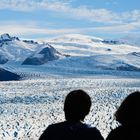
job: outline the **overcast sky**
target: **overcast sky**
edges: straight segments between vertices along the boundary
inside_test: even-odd
[[[19,36],[21,38],[45,38],[52,37],[65,34],[81,34],[90,35],[103,38],[118,38],[129,35],[140,36],[140,0],[0,0],[0,34],[4,33],[8,33],[15,36]]]

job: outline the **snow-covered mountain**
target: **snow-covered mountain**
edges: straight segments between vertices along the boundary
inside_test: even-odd
[[[70,69],[82,69],[93,70],[91,69],[98,70],[119,70],[136,71],[140,71],[140,47],[135,46],[126,44],[120,41],[112,40],[105,40],[100,38],[89,36],[76,34],[72,34],[61,36],[38,43],[32,40],[21,40],[17,37],[12,37],[7,34],[3,34],[0,38],[0,64],[6,63],[6,65],[15,63],[21,65],[43,65],[43,67],[50,67]]]
[[[16,37],[12,37],[8,34],[4,34],[0,36],[0,64],[11,63],[9,62],[14,62],[22,64],[43,64],[48,61],[45,60],[51,61],[53,56],[58,56],[54,58],[57,59],[62,55],[61,54],[55,50],[52,46],[46,43],[44,44],[45,43],[40,44],[37,42],[25,40],[20,40],[20,39]],[[40,61],[37,63],[35,63],[35,61]],[[34,62],[33,60],[34,58]],[[49,55],[50,54],[52,55]]]
[[[53,45],[58,51],[67,54],[71,55],[71,57],[67,59],[63,60],[59,60],[56,62],[50,64],[52,65],[70,67],[77,67],[99,69],[118,70],[134,70],[139,71],[140,69],[140,48],[138,47],[129,45],[124,43],[120,41],[110,40],[102,40],[104,39],[89,36],[81,35],[76,34],[76,35],[71,34],[71,35],[60,36],[60,37],[52,39],[49,40],[49,44]]]
[[[64,53],[68,54],[72,56],[86,56],[106,54],[110,55],[111,54],[126,54],[134,52],[140,52],[140,48],[133,46],[125,44],[120,41],[106,40],[103,39],[90,36],[76,34],[71,34],[62,36],[52,39],[48,40],[48,43],[55,47],[58,51]]]
[[[22,64],[25,65],[41,65],[47,63],[49,61],[51,61],[59,59],[60,56],[62,56],[59,52],[50,45],[48,43],[48,46],[42,49],[40,49],[37,51],[31,56],[30,56],[26,59],[25,60]]]

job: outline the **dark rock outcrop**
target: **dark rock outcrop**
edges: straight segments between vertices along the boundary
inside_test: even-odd
[[[39,53],[35,53],[34,55],[27,58],[22,64],[23,65],[41,65],[47,63],[49,61],[51,61],[59,59],[59,57],[61,54],[60,53],[55,50],[57,49],[55,49],[51,46],[50,46],[43,48]]]
[[[9,81],[16,80],[20,80],[21,77],[20,76],[16,74],[1,68],[0,69],[0,81]]]
[[[115,40],[103,40],[102,43],[113,45],[118,45],[123,44],[125,43]]]

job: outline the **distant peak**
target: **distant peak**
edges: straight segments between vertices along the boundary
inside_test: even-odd
[[[81,38],[81,39],[85,38],[89,38],[94,39],[103,40],[103,39],[96,37],[88,35],[78,34],[67,34],[60,37],[73,38]]]
[[[103,41],[103,39],[96,37],[87,35],[79,34],[68,34],[60,36],[59,36],[49,40],[54,41],[61,41],[76,42],[99,42]]]
[[[5,33],[1,35],[1,39],[4,40],[11,40],[11,36],[7,33]]]
[[[0,35],[2,36],[11,36],[7,33],[3,33],[3,34]]]
[[[5,33],[1,35],[0,38],[1,40],[6,41],[19,40],[19,38],[17,37],[12,37],[7,33]]]

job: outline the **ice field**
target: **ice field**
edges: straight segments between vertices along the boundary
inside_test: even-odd
[[[130,93],[136,90],[140,90],[140,48],[136,46],[126,44],[119,41],[106,40],[85,35],[73,34],[61,36],[53,39],[36,42],[32,40],[22,40],[17,37],[12,37],[8,34],[4,34],[0,36],[0,70],[7,70],[20,76],[23,79],[20,81],[0,82],[0,140],[37,140],[49,124],[59,122],[64,120],[63,107],[64,99],[69,92],[75,89],[82,89],[88,92],[92,98],[92,106],[90,114],[86,117],[85,122],[97,127],[105,138],[110,131],[110,130],[118,125],[115,121],[113,115],[122,100]],[[36,61],[41,63],[34,65]],[[26,59],[29,63],[24,63]]]
[[[92,106],[90,114],[86,117],[85,122],[97,127],[101,132],[104,137],[106,137],[110,130],[118,125],[115,121],[113,115],[116,109],[120,103],[127,95],[133,91],[140,90],[140,78],[103,78],[89,77],[77,78],[79,77],[73,78],[59,77],[49,78],[44,79],[35,79],[18,81],[4,82],[0,82],[0,140],[37,140],[42,133],[49,124],[59,122],[64,120],[63,109],[63,104],[65,97],[71,90],[78,89],[83,89],[89,93],[92,98]]]

